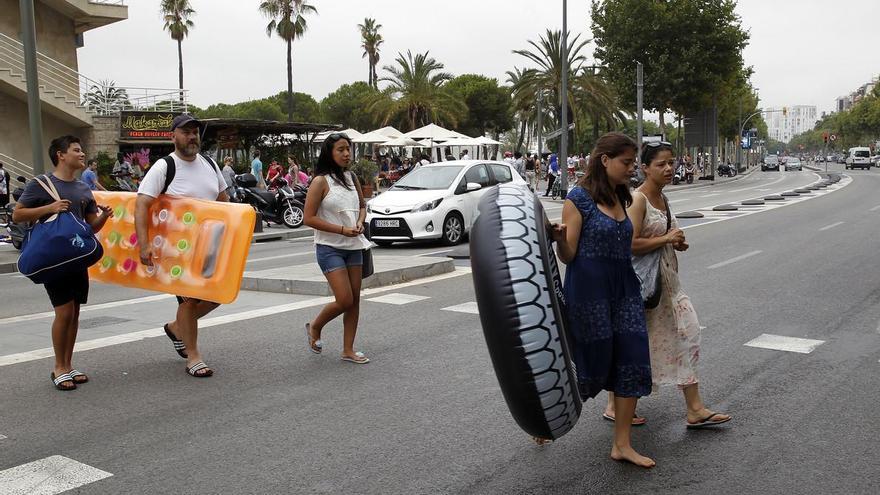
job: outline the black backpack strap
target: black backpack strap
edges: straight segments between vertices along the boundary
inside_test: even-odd
[[[170,155],[163,157],[163,159],[167,165],[164,186],[160,194],[165,194],[170,185],[174,179],[176,172],[176,164],[174,158]]]
[[[218,172],[220,172],[220,169],[216,162],[209,156],[207,154],[201,153],[200,155],[213,166],[214,169]]]

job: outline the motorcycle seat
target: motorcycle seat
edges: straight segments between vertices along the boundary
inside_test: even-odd
[[[275,193],[259,189],[249,189],[251,193],[252,193],[259,197],[263,200],[270,204],[275,201]]]

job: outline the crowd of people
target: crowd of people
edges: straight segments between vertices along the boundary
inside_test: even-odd
[[[584,172],[564,201],[561,223],[552,226],[559,259],[567,265],[563,290],[568,304],[568,329],[580,395],[585,401],[607,390],[609,398],[602,417],[615,423],[611,457],[645,467],[654,466],[654,461],[631,447],[631,428],[649,421],[636,413],[637,401],[663,385],[676,385],[683,393],[687,428],[711,427],[731,420],[730,416],[707,408],[701,396],[696,368],[700,352],[700,326],[693,306],[680,284],[676,254],[690,248],[686,236],[673,216],[663,191],[678,164],[671,143],[650,142],[639,151],[632,138],[613,132],[600,138],[590,156],[573,156],[567,168]],[[304,326],[308,351],[323,354],[322,330],[332,319],[343,316],[343,361],[362,365],[371,359],[355,348],[362,281],[368,262],[369,241],[364,237],[365,199],[359,181],[351,171],[353,142],[344,134],[337,133],[326,138],[311,179],[290,156],[287,169],[273,161],[264,176],[259,151],[255,152],[251,170],[269,186],[282,177],[293,183],[310,184],[305,206],[305,224],[313,228],[316,258],[335,298]],[[176,174],[166,183],[168,160],[158,159],[138,181],[135,222],[138,238],[147,238],[149,208],[161,193],[227,202],[232,159],[225,159],[222,170],[200,153],[199,120],[186,114],[176,117],[171,126]],[[52,141],[49,152],[55,170],[49,177],[63,199],[55,200],[35,181],[29,182],[14,211],[13,221],[33,222],[61,212],[71,212],[98,233],[111,214],[108,207],[97,204],[91,191],[103,188],[97,180],[95,160],[87,161],[78,138],[64,135]],[[73,367],[72,361],[80,310],[89,295],[89,276],[86,270],[44,286],[55,313],[52,330],[55,359],[51,380],[58,390],[72,390],[89,381],[89,376]],[[178,310],[164,328],[176,354],[186,360],[186,373],[197,378],[211,377],[215,370],[207,365],[198,345],[198,320],[218,307],[217,303],[178,296]],[[514,152],[505,158],[534,187],[542,173],[551,181],[560,173],[557,154],[543,158]],[[386,156],[380,172],[411,171],[428,162],[422,155],[417,162]],[[155,259],[149,242],[138,244],[140,263],[150,267]],[[645,180],[637,189],[629,185],[639,162]],[[129,179],[121,160],[119,178]]]

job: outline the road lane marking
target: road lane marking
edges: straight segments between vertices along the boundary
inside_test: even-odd
[[[688,198],[683,198],[685,199],[679,199],[667,201],[670,203],[668,204],[673,204],[691,200]]]
[[[268,257],[251,259],[247,260],[247,263],[251,263],[265,261],[280,259],[294,257],[298,256],[313,255],[315,251],[307,251],[300,253],[293,253]]]
[[[374,298],[368,299],[366,301],[396,305],[402,305],[429,299],[431,298],[427,296],[413,295],[398,293],[393,293]]]
[[[743,192],[749,190],[755,189],[759,186],[753,186],[745,188],[729,191],[730,192],[734,193],[737,192]],[[760,186],[765,186],[768,186],[776,184],[786,179],[784,178],[786,177],[782,177],[778,179],[766,184],[760,184]],[[768,189],[757,189],[760,190],[770,190]]]
[[[819,340],[799,338],[768,334],[763,334],[758,337],[744,344],[745,346],[806,354],[809,354],[825,341]]]
[[[5,440],[3,439],[9,438],[7,436],[0,434],[0,440]]]
[[[873,212],[874,211],[880,210],[880,205],[876,206],[870,209],[869,211]]]
[[[762,253],[762,250],[756,250],[733,258],[716,264],[711,265],[707,267],[710,270],[715,269],[735,263],[751,257]]]
[[[279,305],[204,319],[199,321],[200,329],[262,317],[275,315],[307,308],[324,305],[335,299],[325,296],[283,305]],[[145,330],[108,337],[77,342],[75,353],[79,352],[142,340],[148,338],[165,336],[163,327]],[[465,275],[470,275],[472,269],[465,267],[456,267],[455,271],[386,287],[382,287],[362,290],[361,296],[364,297],[409,287],[422,285],[445,280]],[[25,352],[0,356],[0,367],[47,358],[54,357],[54,352],[52,348],[44,348]]]
[[[78,488],[112,476],[112,474],[63,456],[56,455],[0,471],[0,493],[8,494],[53,495]]]
[[[134,304],[148,303],[176,297],[169,294],[158,294],[160,295],[148,296],[140,298],[123,300],[93,305],[81,306],[80,313],[107,309]],[[46,318],[51,318],[55,316],[55,312],[44,312],[38,313],[11,317],[0,319],[0,326],[7,324],[36,320]]]
[[[819,231],[825,231],[833,228],[843,224],[846,223],[843,221],[839,221],[821,228],[820,227]]]
[[[699,196],[699,198],[708,198],[716,196],[722,194],[720,193],[709,193],[711,194],[707,194]]]
[[[461,304],[444,308],[442,308],[443,311],[447,311],[463,313],[472,314],[479,314],[478,306],[476,302],[469,302]]]

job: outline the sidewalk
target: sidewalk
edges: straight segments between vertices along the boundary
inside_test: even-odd
[[[0,274],[17,272],[16,262],[17,262],[20,253],[10,244],[3,243],[5,244],[0,244]]]
[[[324,296],[333,295],[326,280],[316,262],[249,272],[245,272],[241,290],[264,292]],[[455,270],[454,260],[446,257],[390,256],[374,255],[374,274],[363,281],[363,289],[388,286],[413,280],[451,272]]]

